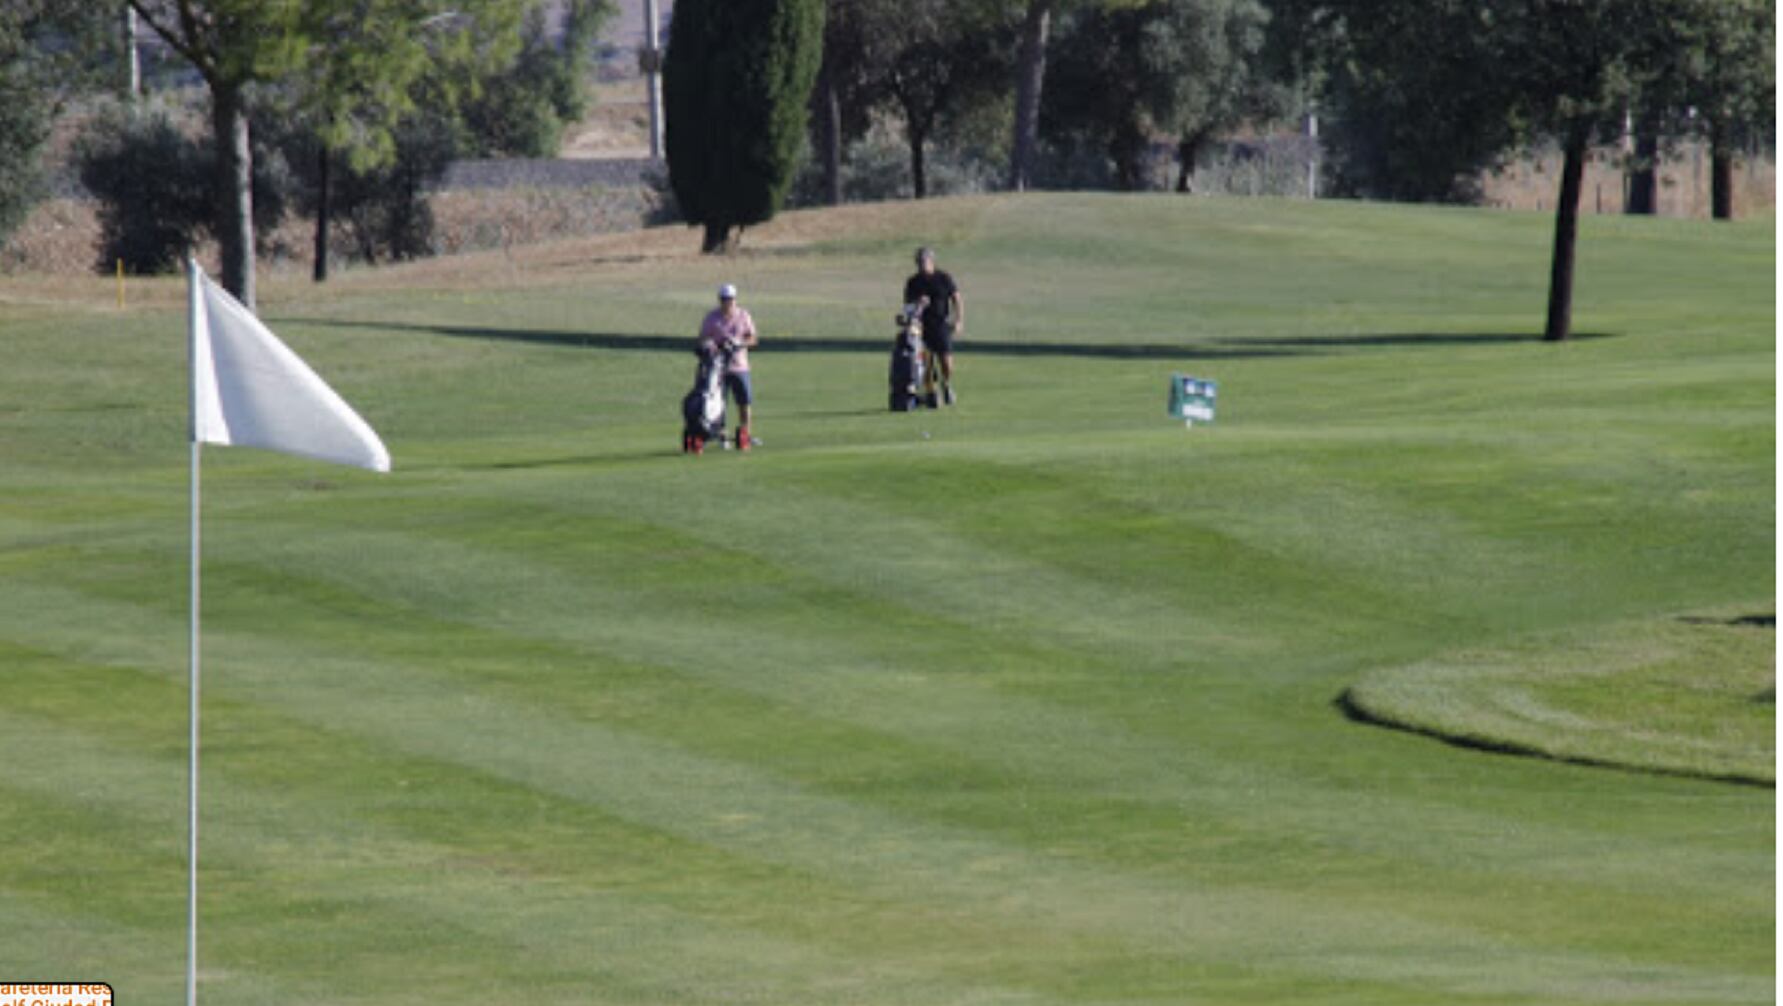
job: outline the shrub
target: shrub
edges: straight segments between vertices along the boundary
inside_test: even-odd
[[[105,104],[80,132],[72,154],[82,185],[98,200],[101,237],[97,270],[109,273],[119,261],[134,275],[177,271],[184,255],[203,236],[214,236],[217,209],[214,147],[207,132],[183,129],[172,110],[161,104],[121,105]],[[253,194],[255,231],[264,253],[285,213],[288,178],[283,159],[257,136],[254,140]]]
[[[394,131],[395,156],[389,165],[362,171],[353,170],[347,157],[337,154],[330,161],[329,196],[332,235],[345,235],[348,255],[363,262],[410,260],[434,254],[434,220],[427,198],[428,189],[441,177],[460,148],[452,123],[444,117],[423,112],[404,120]],[[314,130],[293,118],[276,132],[264,130],[269,141],[277,144],[289,174],[289,190],[297,213],[313,219],[319,211],[321,190],[320,143]]]
[[[173,272],[214,214],[208,152],[176,125],[171,114],[161,106],[138,108],[110,105],[93,118],[81,132],[73,152],[81,182],[98,201],[101,238],[97,268],[103,273],[120,261],[131,274]]]
[[[842,194],[845,202],[871,202],[913,198],[909,150],[904,142],[886,130],[877,129],[847,148],[842,161]],[[937,197],[971,194],[995,190],[999,184],[1000,163],[973,150],[938,144],[929,151],[926,165],[928,196]],[[809,158],[801,163],[787,202],[796,208],[823,205],[822,165]]]
[[[47,114],[30,90],[30,83],[13,67],[0,67],[0,245],[4,242],[44,192],[39,164],[39,153],[49,131]]]

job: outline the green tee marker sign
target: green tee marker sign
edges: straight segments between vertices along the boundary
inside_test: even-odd
[[[1172,417],[1183,420],[1187,426],[1192,426],[1196,420],[1209,424],[1214,420],[1215,406],[1217,394],[1217,382],[1182,374],[1174,374],[1171,380],[1169,412]]]

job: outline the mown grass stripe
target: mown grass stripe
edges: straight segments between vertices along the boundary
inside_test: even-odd
[[[1116,793],[1128,815],[1149,807],[1134,823],[1156,816],[1155,828],[1172,835],[1191,806],[1211,821],[1236,816],[1261,793],[1272,793],[1280,814],[1249,814],[1259,835],[1297,833],[1301,816],[1316,813],[1322,843],[1340,839],[1331,829],[1357,798],[1288,763],[1271,770],[1268,753],[1250,765],[1209,757],[1204,749],[1126,733],[1115,721],[1002,694],[978,683],[888,672],[871,662],[797,669],[745,666],[743,674],[698,659],[677,670],[614,662],[599,646],[561,644],[500,634],[472,635],[424,620],[370,646],[290,647],[284,661],[394,662],[429,680],[454,679],[467,695],[598,718],[718,755],[740,754],[853,798],[869,795],[893,781],[929,779],[959,793],[1031,792],[1041,805],[1072,809]],[[1542,866],[1583,834],[1564,827],[1525,834],[1530,855],[1493,838],[1494,860],[1551,884],[1553,875]],[[1371,793],[1368,821],[1344,832],[1341,842],[1358,852],[1382,845],[1379,822],[1399,816],[1412,828],[1429,811],[1422,796],[1395,802]],[[244,674],[226,663],[212,682],[227,693],[245,688],[274,702],[285,686],[277,675]],[[1463,834],[1494,835],[1491,813],[1452,807],[1443,812]],[[526,671],[496,675],[486,664],[502,649],[532,656]],[[77,623],[58,629],[40,618],[31,629],[56,646],[78,637]],[[880,796],[894,806],[924,814],[924,804],[905,801],[923,788],[900,784]],[[329,601],[324,617],[357,626],[366,606]],[[769,738],[793,734],[828,746],[796,756]],[[54,612],[91,608],[91,602],[49,591],[45,596]],[[1390,856],[1426,857],[1418,840],[1396,843]],[[562,693],[565,673],[585,682],[580,694]],[[929,807],[971,814],[973,801],[961,805],[930,801]],[[175,675],[181,663],[169,651],[158,673]],[[1071,827],[1044,840],[1074,846]],[[1704,878],[1718,874],[1711,858],[1699,860]],[[281,619],[316,613],[279,608]],[[318,632],[318,638],[347,638],[351,632]],[[1614,844],[1588,854],[1601,858]],[[772,704],[745,698],[752,691]],[[253,667],[253,655],[234,658]]]
[[[449,262],[348,277],[330,292],[268,280],[268,315],[387,437],[400,467],[381,479],[247,451],[206,451],[207,558],[213,561],[217,765],[243,845],[283,856],[223,877],[241,976],[283,980],[282,940],[343,949],[326,970],[362,1002],[480,1002],[495,981],[545,1000],[855,1002],[1453,1002],[1737,1001],[1762,997],[1773,971],[1773,795],[1482,756],[1345,723],[1330,700],[1373,668],[1752,597],[1769,590],[1774,539],[1774,233],[1766,226],[1587,220],[1577,322],[1598,337],[1555,348],[1535,343],[1551,221],[1531,216],[1322,204],[1035,195],[910,206],[818,252],[595,265],[566,245],[499,288]],[[141,317],[1,308],[16,363],[0,376],[0,451],[10,459],[0,521],[0,689],[20,714],[157,765],[177,747],[154,710],[178,698],[184,661],[178,290],[150,283]],[[720,280],[743,282],[769,340],[759,356],[763,452],[688,460],[673,453],[675,414],[692,362],[673,348]],[[957,410],[883,415],[885,325],[909,251],[941,224],[973,305]],[[603,931],[637,959],[616,967],[549,933],[525,959],[495,960],[530,919],[568,930],[588,890],[592,927],[634,908],[652,924]],[[1163,376],[1177,368],[1216,377],[1231,394],[1218,425],[1186,432],[1161,417]],[[81,763],[31,762],[52,830],[129,818],[79,801]],[[4,892],[29,861],[1,857],[0,926],[37,917]],[[759,950],[769,978],[725,980],[732,949]],[[68,681],[6,672],[6,660],[67,662]],[[405,987],[389,976],[417,961],[439,980]],[[75,684],[118,693],[118,707],[90,709]],[[31,881],[72,897],[77,873]],[[807,820],[762,821],[754,804]],[[496,914],[466,923],[465,898]],[[490,958],[464,951],[490,930]]]
[[[1319,949],[1343,957],[1342,947],[1359,934],[1409,941],[1402,960],[1458,943],[1521,959],[1530,951],[1428,923],[1395,922],[1392,911],[1362,910],[1261,888],[1207,896],[1191,888],[1169,893],[1120,874],[1021,851],[959,829],[922,824],[822,796],[726,762],[697,758],[660,743],[493,703],[466,703],[461,697],[415,698],[421,688],[395,686],[387,669],[320,680],[311,686],[287,681],[278,693],[283,707],[362,735],[377,735],[400,750],[485,771],[564,797],[598,804],[627,819],[751,859],[818,872],[829,880],[854,885],[877,897],[950,896],[994,917],[1014,913],[998,929],[1022,919],[1044,918],[1046,928],[1119,937],[1169,953],[1236,963],[1229,948],[1266,930],[1309,953]],[[227,638],[218,647],[256,675],[284,678],[289,660]],[[1145,932],[1131,932],[1129,920],[1145,919]],[[1675,978],[1687,984],[1702,977],[1681,971]],[[1566,970],[1593,970],[1581,957]],[[690,807],[706,808],[711,817],[687,815]],[[1302,921],[1281,930],[1284,915]],[[297,662],[315,667],[315,660],[299,654]]]
[[[514,653],[529,653],[554,662],[538,668],[537,689],[554,689],[545,667],[568,667],[591,657],[609,664],[615,654],[624,662],[635,662],[650,651],[680,668],[672,680],[702,680],[721,691],[713,696],[719,703],[703,724],[718,724],[724,712],[724,692],[759,690],[779,703],[803,707],[817,717],[849,719],[851,709],[854,721],[875,731],[890,729],[908,735],[914,725],[919,744],[945,744],[953,756],[966,756],[968,762],[992,756],[1003,766],[992,779],[1003,785],[1018,785],[1022,779],[1047,778],[1063,781],[1077,779],[1130,791],[1134,779],[1160,775],[1151,765],[1162,765],[1175,774],[1156,801],[1166,806],[1179,797],[1186,779],[1221,779],[1238,793],[1266,782],[1273,788],[1291,784],[1292,777],[1276,771],[1227,779],[1225,772],[1208,776],[1219,768],[1189,749],[1158,744],[1135,746],[1132,755],[1113,758],[1105,771],[1081,767],[1106,761],[1111,731],[1084,717],[1047,715],[1048,706],[1033,702],[1015,706],[996,720],[1005,725],[993,737],[1008,737],[1004,731],[1021,730],[1011,740],[1013,755],[997,747],[972,751],[974,715],[994,715],[998,704],[1010,699],[987,689],[946,689],[923,675],[900,674],[879,664],[880,656],[868,655],[866,662],[851,654],[844,639],[819,639],[814,646],[832,659],[799,672],[763,662],[715,660],[698,645],[676,657],[676,648],[659,642],[673,637],[668,624],[645,623],[632,627],[637,644],[615,647],[600,624],[585,626],[538,649],[538,641],[523,634],[520,640],[498,628],[490,628],[488,647],[502,647],[501,640],[514,639]],[[1046,759],[1043,771],[1033,772],[1019,761],[1047,748],[1048,738],[1067,741],[1062,751],[1095,751],[1097,758],[1074,758],[1068,754]],[[402,656],[413,635],[450,627],[425,622],[407,628],[388,650],[374,642],[363,656]],[[884,751],[884,744],[867,733],[841,733],[823,728],[839,747],[865,743],[864,751]],[[895,717],[880,717],[871,711],[901,695],[905,706],[919,717],[915,722],[901,722]],[[573,609],[578,605],[578,589],[559,590],[556,582],[545,590]],[[645,727],[688,743],[688,730],[674,726],[649,726],[649,720],[662,717],[645,717]],[[363,607],[350,595],[327,604],[344,612]],[[265,611],[276,621],[291,619],[292,611],[275,604]],[[497,557],[482,554],[470,568],[488,572]],[[747,705],[733,707],[737,722],[750,722],[754,715]],[[1279,758],[1264,747],[1253,747],[1253,753],[1266,762]],[[940,715],[933,710],[948,710],[961,703],[960,712]],[[749,744],[749,733],[742,733],[735,744]],[[868,686],[868,693],[857,697],[849,692]],[[722,747],[723,727],[711,747]],[[555,647],[564,644],[574,647],[567,655]],[[1227,729],[1241,733],[1249,727],[1238,724]],[[1101,772],[1094,779],[1084,779],[1087,770]],[[364,621],[347,620],[345,626],[364,626]],[[301,589],[300,577],[288,584]]]
[[[947,970],[876,961],[879,948],[804,920],[765,919],[734,893],[711,897],[712,877],[753,886],[812,882],[783,876],[604,819],[581,803],[541,805],[537,791],[490,779],[472,801],[499,800],[513,817],[491,816],[476,826],[403,809],[430,785],[465,785],[462,770],[398,757],[344,736],[328,745],[330,763],[300,777],[281,764],[244,758],[241,739],[311,729],[238,703],[217,703],[212,718],[224,721],[205,775],[205,940],[217,994],[246,994],[269,983],[345,1002],[414,990],[397,1001],[417,1001],[472,977],[491,987],[520,977],[561,972],[564,996],[593,979],[614,987],[618,999],[672,997],[678,987],[704,994],[729,982],[798,995],[798,979],[778,979],[779,973],[831,975],[833,981],[911,982],[911,1003],[933,994],[959,995]],[[98,875],[84,892],[62,892],[52,918],[113,896],[152,912],[136,924],[168,923],[183,912],[183,869],[175,841],[184,813],[180,801],[156,796],[178,779],[178,758],[145,759],[72,723],[52,724],[0,713],[0,751],[17,766],[51,743],[90,783],[78,796],[42,786],[29,774],[4,785],[22,795],[14,829],[27,836],[82,837],[73,849],[33,844],[44,870],[90,870],[101,861],[132,882],[124,888]],[[927,929],[944,959],[960,952],[969,932],[940,917],[912,929],[907,909],[812,892],[803,909],[855,918],[889,914],[901,930]],[[372,968],[382,980],[351,990],[331,987],[326,972],[344,956]],[[456,945],[465,965],[415,975],[404,964],[416,953]],[[506,836],[529,822],[557,833],[561,848],[517,848]],[[633,957],[624,950],[632,942],[668,942],[683,952]],[[141,834],[161,835],[162,851],[146,858],[127,854]],[[336,923],[373,924],[379,938],[348,937]],[[416,869],[433,875],[419,887],[399,880]],[[408,776],[400,787],[378,788],[393,775]],[[701,874],[688,875],[689,861],[707,860]],[[47,875],[40,898],[60,890]],[[646,852],[681,863],[670,870]],[[99,827],[101,820],[125,826],[121,832]]]

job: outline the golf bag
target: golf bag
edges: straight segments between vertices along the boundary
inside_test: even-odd
[[[702,343],[696,350],[699,360],[693,387],[682,400],[684,425],[682,449],[684,453],[702,453],[707,441],[723,439],[726,422],[726,405],[724,377],[731,358],[731,347],[714,348]]]
[[[890,391],[889,408],[893,411],[911,411],[922,406],[928,368],[925,364],[927,353],[922,341],[922,330],[919,311],[916,305],[908,305],[896,318],[899,327],[891,355],[889,378]]]

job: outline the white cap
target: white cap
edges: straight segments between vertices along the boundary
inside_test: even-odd
[[[718,296],[720,300],[734,300],[737,296],[737,289],[733,284],[722,284],[718,291]]]

